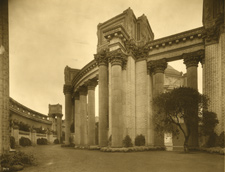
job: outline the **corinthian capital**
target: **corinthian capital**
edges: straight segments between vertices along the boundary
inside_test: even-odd
[[[73,86],[69,85],[64,84],[63,91],[64,94],[72,94],[72,87]]]
[[[101,50],[101,51],[94,55],[94,57],[98,65],[98,66],[103,65],[107,66],[108,65],[108,61],[107,54],[108,50]]]
[[[199,51],[191,52],[192,53],[187,53],[183,54],[184,64],[185,64],[187,68],[194,66],[198,67],[198,63],[203,60],[204,56],[204,50],[197,50]]]
[[[167,63],[166,59],[160,59],[162,60],[150,61],[149,61],[147,65],[149,70],[154,73],[164,73],[164,72],[167,67]]]
[[[127,61],[127,55],[123,53],[121,49],[116,49],[118,50],[112,51],[108,54],[109,63],[110,62],[112,66],[115,65],[119,65],[123,67],[126,65]]]

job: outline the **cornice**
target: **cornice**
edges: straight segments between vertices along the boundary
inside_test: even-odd
[[[115,37],[118,38],[119,38],[124,42],[129,39],[129,35],[128,34],[122,25],[118,25],[116,26],[103,31],[104,36],[107,40],[108,42]]]

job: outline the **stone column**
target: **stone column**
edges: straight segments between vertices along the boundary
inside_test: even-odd
[[[74,125],[75,131],[75,146],[79,146],[80,144],[80,133],[81,135],[80,131],[81,123],[81,119],[80,114],[81,116],[80,111],[80,97],[79,92],[76,92],[74,97],[75,101],[74,102],[75,106],[74,104],[75,108],[75,118],[74,116],[75,120],[75,127]]]
[[[88,81],[87,85],[88,91],[88,144],[89,146],[94,145],[95,145],[95,88],[97,84],[97,81],[91,80],[93,81]]]
[[[69,139],[71,132],[70,134],[70,129],[72,117],[72,94],[71,96],[72,92],[72,89],[70,85],[64,85],[65,102],[65,144],[69,144]]]
[[[80,126],[81,126],[80,129],[81,134],[80,137],[80,145],[83,146],[87,146],[87,133],[88,135],[87,130],[87,88],[85,86],[81,86],[79,89],[80,97],[80,118],[81,116],[80,123],[81,121]]]
[[[187,72],[187,87],[190,87],[195,89],[198,90],[198,71],[197,71],[199,60],[200,62],[202,58],[203,60],[204,54],[204,50],[200,50],[195,52],[185,54],[183,55],[184,61],[185,66],[186,64]],[[194,147],[198,147],[198,110],[196,105],[196,112],[195,119],[196,117],[194,124],[192,125],[190,138],[189,141],[189,146]]]
[[[112,118],[112,147],[122,147],[123,143],[122,144],[123,138],[123,124],[122,103],[122,93],[123,89],[122,80],[122,67],[126,61],[127,60],[125,54],[124,55],[120,49],[119,49],[110,53],[109,60],[111,63],[111,96]]]
[[[9,151],[9,147],[10,143],[9,140],[10,136],[9,125],[9,51],[8,30],[8,0],[1,0],[0,3],[0,139],[0,156],[2,153],[6,153]]]
[[[59,140],[60,141],[62,134],[62,116],[64,115],[60,114],[57,114],[57,137]]]
[[[160,94],[164,92],[164,72],[167,67],[167,64],[166,59],[161,59],[163,60],[152,61],[148,62],[148,65],[149,69],[153,74],[153,87],[152,94],[153,98],[157,97]],[[154,131],[151,133],[155,136],[152,137],[154,141],[151,143],[154,143],[154,146],[163,146],[164,144],[164,135],[158,133]],[[156,111],[156,107],[152,107],[153,109],[153,116]],[[155,126],[153,125],[155,124],[151,123],[149,124]],[[153,128],[154,130],[154,127]]]
[[[107,146],[108,144],[108,61],[105,50],[95,55],[95,60],[97,61],[99,68],[99,146],[102,147]]]

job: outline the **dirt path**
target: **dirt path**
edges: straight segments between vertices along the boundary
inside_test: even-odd
[[[181,152],[169,152],[161,151],[143,152],[121,153],[107,153],[98,151],[80,150],[76,150],[72,148],[61,148],[60,145],[49,145],[45,146],[41,146],[22,148],[21,151],[28,152],[34,154],[37,159],[38,166],[26,167],[22,172],[140,172],[191,172],[213,172],[211,171],[220,172],[224,172],[224,156],[212,154],[195,152],[195,153],[185,154]]]

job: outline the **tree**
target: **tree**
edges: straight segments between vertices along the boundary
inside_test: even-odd
[[[192,88],[184,87],[174,88],[171,92],[162,93],[153,100],[154,105],[156,105],[154,117],[153,119],[155,124],[155,130],[158,132],[171,132],[174,136],[178,135],[180,131],[183,133],[185,139],[184,144],[184,151],[187,152],[188,150],[188,141],[192,131],[192,128],[196,126],[200,120],[199,116],[203,116],[203,109],[206,110],[208,101],[206,97],[198,92],[198,91]],[[184,126],[181,125],[181,119],[184,123]],[[206,119],[202,122],[207,121]],[[178,127],[180,130],[179,132]]]

